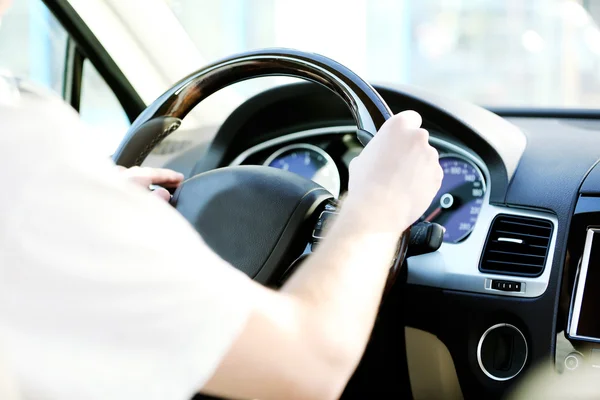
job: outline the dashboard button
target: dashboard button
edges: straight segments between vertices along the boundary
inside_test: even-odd
[[[567,370],[572,371],[576,370],[582,363],[582,358],[580,354],[578,353],[571,353],[565,358],[564,363],[564,365]]]
[[[521,283],[519,282],[515,282],[514,285],[514,291],[516,292],[520,292],[521,290]]]
[[[323,211],[319,217],[319,219],[316,224],[312,236],[316,240],[324,238],[324,234],[327,229],[328,222],[331,222],[331,219],[338,213],[330,211]]]

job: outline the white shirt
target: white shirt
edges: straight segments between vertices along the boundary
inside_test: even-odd
[[[20,394],[19,400],[36,399],[187,400],[207,381],[243,327],[250,311],[251,302],[245,294],[248,278],[230,266],[209,249],[196,232],[171,206],[124,180],[109,161],[101,158],[83,144],[83,128],[75,112],[58,99],[30,91],[21,83],[16,93],[6,79],[0,79],[0,398],[8,400],[7,378]]]

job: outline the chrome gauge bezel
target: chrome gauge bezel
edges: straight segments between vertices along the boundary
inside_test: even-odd
[[[333,176],[332,181],[334,186],[330,188],[325,187],[336,199],[339,198],[341,187],[341,179],[339,171],[335,162],[331,156],[324,150],[318,146],[306,143],[296,143],[280,148],[272,153],[265,161],[262,165],[267,166],[277,158],[287,152],[297,150],[308,150],[316,152],[324,158],[326,162],[326,167],[330,169]]]
[[[470,235],[458,243],[443,243],[437,252],[407,258],[408,272],[407,283],[442,289],[510,297],[534,298],[543,295],[547,290],[553,263],[554,252],[557,240],[558,220],[555,214],[512,206],[490,204],[490,194],[493,184],[488,167],[479,156],[466,147],[442,138],[432,132],[428,141],[442,152],[464,156],[477,166],[484,176],[487,190],[484,196],[484,202],[476,224]],[[550,221],[554,227],[548,251],[548,256],[543,273],[537,277],[519,277],[523,290],[519,292],[504,292],[491,289],[490,282],[499,276],[480,272],[478,268],[481,254],[492,222],[498,214],[505,214],[544,219]],[[311,129],[288,134],[265,141],[243,151],[229,165],[241,165],[253,154],[296,141],[328,135],[356,134],[356,126],[345,125]]]

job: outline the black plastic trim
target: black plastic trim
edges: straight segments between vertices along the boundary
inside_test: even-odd
[[[600,109],[574,109],[564,108],[566,109],[558,108],[523,108],[501,107],[485,107],[490,111],[503,117],[514,117],[537,118],[554,118],[577,119],[600,119]]]
[[[83,66],[85,59],[79,48],[70,35],[67,40],[67,44],[65,66],[63,80],[63,99],[70,104],[79,113],[81,100],[81,89],[83,74]]]
[[[535,278],[541,276],[547,267],[546,263],[547,263],[553,235],[554,231],[554,225],[551,221],[547,219],[526,217],[522,216],[507,214],[499,214],[495,216],[490,225],[483,250],[482,250],[478,268],[480,272],[502,276],[527,277]],[[500,218],[507,218],[544,222],[549,225],[550,229],[548,237],[548,246],[544,257],[544,266],[540,272],[535,274],[512,272],[502,272],[502,271],[485,268],[482,265],[485,256],[487,252],[488,244],[496,222]]]
[[[82,54],[89,59],[115,94],[131,122],[146,108],[146,105],[139,95],[103,46],[93,33],[73,8],[67,0],[42,0],[49,9],[77,44]]]
[[[464,112],[460,117],[454,114],[425,98],[416,95],[400,88],[380,86],[374,86],[395,113],[408,109],[412,109],[424,116],[425,121],[423,125],[428,130],[427,123],[432,124],[433,120],[440,131],[462,142],[471,150],[481,157],[487,166],[490,174],[490,204],[504,204],[506,195],[509,185],[506,166],[500,154],[481,134],[465,117]]]
[[[352,116],[337,97],[318,85],[302,82],[277,87],[264,91],[249,99],[232,112],[222,125],[206,153],[193,168],[192,175],[227,165],[242,151],[262,141],[297,131],[328,126],[352,125]],[[491,185],[490,203],[503,205],[508,185],[508,179],[505,166],[498,152],[475,131],[447,113],[431,104],[426,104],[423,100],[403,92],[381,86],[374,86],[395,113],[407,109],[413,109],[425,116],[424,127],[447,136],[450,141],[460,140],[462,145],[467,146],[483,160],[489,169]],[[267,117],[267,113],[276,117]]]

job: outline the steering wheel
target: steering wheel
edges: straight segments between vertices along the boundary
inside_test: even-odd
[[[284,272],[307,246],[314,228],[323,222],[322,216],[326,207],[333,213],[332,195],[318,184],[290,172],[262,166],[238,166],[221,168],[193,176],[182,183],[173,196],[172,204],[197,230],[215,251],[234,266],[262,284],[276,285],[285,276]],[[315,82],[336,93],[350,109],[357,126],[357,137],[364,146],[393,113],[375,89],[346,67],[324,56],[287,49],[268,49],[243,53],[214,63],[184,78],[152,103],[134,122],[113,157],[117,164],[126,167],[140,165],[153,148],[162,140],[179,127],[183,118],[201,101],[221,89],[237,82],[262,76],[289,76]],[[392,261],[386,292],[391,287],[405,258],[409,234],[408,229],[400,236],[396,258]]]

